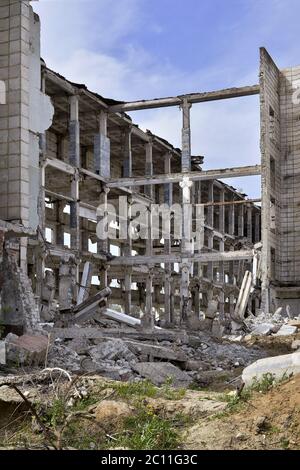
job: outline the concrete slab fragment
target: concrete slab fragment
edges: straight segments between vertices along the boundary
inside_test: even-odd
[[[281,379],[284,375],[299,374],[300,372],[300,352],[296,352],[296,353],[261,359],[255,362],[249,366],[245,368],[242,374],[242,379],[246,386],[250,386],[253,382],[254,379],[261,380],[265,374],[270,373],[274,375],[277,380]]]
[[[284,324],[274,336],[287,336],[292,335],[296,333],[298,328],[296,326],[288,325]]]
[[[172,379],[172,385],[175,387],[187,387],[192,381],[191,377],[185,372],[181,370],[172,364],[164,362],[156,363],[151,363],[145,362],[143,363],[139,363],[132,365],[133,370],[139,374],[143,377],[150,380],[153,383],[158,386],[163,385],[167,380]]]

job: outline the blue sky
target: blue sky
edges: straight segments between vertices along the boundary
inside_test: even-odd
[[[42,24],[42,55],[49,66],[74,81],[85,83],[92,90],[109,97],[126,100],[159,97],[258,83],[259,46],[265,46],[281,68],[300,64],[299,35],[300,0],[41,0],[32,4],[35,11],[40,15]],[[192,153],[205,156],[205,169],[259,163],[259,117],[258,96],[240,99],[194,105],[192,109]],[[131,114],[133,118],[143,129],[149,129],[167,139],[175,145],[180,146],[181,115],[176,107]],[[259,196],[259,178],[252,178],[230,180],[236,188],[241,188],[251,196]]]

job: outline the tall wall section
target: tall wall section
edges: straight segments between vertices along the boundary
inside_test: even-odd
[[[300,99],[297,100],[297,89],[300,85],[300,67],[279,70],[275,63],[263,47],[260,52],[261,58],[260,70],[261,104],[261,143],[262,165],[262,287],[263,300],[262,309],[273,311],[277,306],[290,304],[294,312],[299,313],[300,303],[300,193],[299,189],[300,173]]]

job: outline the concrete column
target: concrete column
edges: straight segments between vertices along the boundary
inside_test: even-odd
[[[206,223],[209,227],[213,227],[214,225],[214,207],[213,205],[209,205],[207,209],[207,218]],[[214,202],[214,184],[213,180],[209,180],[211,181],[208,181],[208,202]],[[209,262],[207,266],[207,276],[209,280],[213,280],[213,263]],[[211,250],[213,249],[213,232],[209,230],[208,235],[208,249]]]
[[[164,302],[165,320],[168,324],[172,324],[174,319],[173,317],[172,302],[171,295],[172,297],[171,281],[172,263],[165,263],[164,288]],[[168,183],[164,185],[164,203],[171,206],[173,202],[173,183]],[[164,169],[166,174],[171,174],[171,160],[172,154],[168,152],[165,156],[165,164]],[[164,240],[164,253],[167,255],[171,254],[172,249],[171,248],[172,241],[171,238],[171,233],[170,234],[170,238]],[[169,231],[171,232],[171,226]]]
[[[244,237],[244,204],[240,204],[238,210],[238,236],[240,237]]]
[[[214,227],[214,207],[213,205],[209,205],[208,207],[207,205],[207,220],[206,222],[208,226],[213,227]],[[214,184],[213,180],[209,180],[211,181],[208,181],[208,202],[214,202]]]
[[[88,219],[82,219],[82,223],[81,242],[81,250],[84,252],[88,252],[89,250],[89,230],[88,232],[89,223]]]
[[[235,264],[234,261],[230,261],[232,262],[229,262],[229,282],[232,286],[234,283],[234,268]],[[229,296],[229,310],[230,316],[234,315],[235,306],[234,303],[235,296],[231,293]]]
[[[65,201],[59,200],[58,199],[55,203],[56,219],[56,237],[55,244],[60,246],[64,246],[64,209],[66,205]]]
[[[125,313],[129,315],[131,314],[132,304],[132,270],[130,267],[126,267],[124,273],[124,284],[125,292],[124,305]],[[127,239],[124,244],[122,249],[124,256],[132,256],[132,239],[127,232]],[[132,202],[130,198],[128,198],[128,220],[131,221],[131,202]]]
[[[76,170],[71,183],[71,196],[73,200],[70,204],[70,223],[71,245],[72,250],[80,251],[80,228],[79,205],[79,174]]]
[[[143,317],[142,318],[142,327],[145,329],[152,329],[154,325],[154,320],[152,308],[153,303],[152,299],[153,281],[153,272],[151,268],[150,267],[146,280],[146,297],[145,312]]]
[[[110,170],[110,140],[107,135],[107,120],[108,116],[106,111],[102,110],[99,116],[99,133],[94,136],[94,172],[105,178],[110,178],[111,171]]]
[[[229,234],[234,236],[235,234],[235,205],[233,204],[229,206]]]
[[[260,222],[260,214],[261,213],[257,212],[255,214],[255,243],[258,243],[261,239]]]
[[[153,174],[153,144],[151,140],[150,142],[145,145],[146,151],[146,159],[145,172],[145,176],[152,176]],[[144,190],[146,195],[152,199],[153,199],[154,194],[153,187],[152,185],[147,185]]]
[[[80,135],[79,112],[79,97],[76,95],[74,95],[69,98],[70,108],[69,134],[69,163],[76,167],[80,167]]]
[[[80,286],[77,299],[77,305],[78,305],[88,298],[89,294],[89,290],[91,286],[91,282],[93,273],[93,265],[89,262],[85,262],[83,271],[80,283]]]
[[[183,120],[182,131],[182,161],[181,159],[182,167],[182,172],[186,172],[191,171],[191,139],[190,116],[190,112],[192,105],[185,99],[184,99],[181,106]]]
[[[132,177],[132,129],[131,127],[124,129],[123,138],[123,157],[124,161],[123,166],[123,176],[126,177]]]
[[[213,264],[212,262],[208,262],[207,267],[207,278],[212,281],[213,281]],[[214,232],[210,231],[208,233],[208,249],[210,252],[213,248],[213,240],[214,238],[213,233]]]
[[[191,198],[191,190],[193,183],[185,176],[180,184],[182,191],[183,226],[182,231],[181,251],[182,255],[181,273],[180,292],[180,299],[181,321],[186,322],[188,314],[190,310],[190,294],[189,285],[191,266],[192,266],[191,262],[184,258],[184,255],[189,255],[193,254],[192,239],[191,241],[192,221]]]
[[[124,286],[125,290],[124,294],[124,309],[126,314],[129,315],[131,314],[132,302],[131,290],[132,282],[132,272],[130,268],[125,268],[124,273]]]
[[[97,215],[97,223],[102,219],[106,217],[108,212],[107,206],[109,189],[105,185],[100,194],[100,204],[105,208],[103,216],[101,216]],[[107,271],[108,267],[106,263],[103,263],[102,267],[101,265],[99,276],[101,289],[107,287],[108,287],[108,282]],[[97,253],[100,254],[107,254],[109,251],[109,242],[108,238],[104,240],[98,240],[97,245]]]
[[[252,206],[248,206],[247,209],[247,237],[248,241],[252,243],[253,239],[252,238]]]
[[[226,233],[225,232],[225,207],[224,205],[220,205],[219,208],[219,229],[222,234]],[[224,189],[221,189],[220,192],[220,202],[223,203],[225,202],[225,193]]]
[[[219,279],[220,283],[224,285],[225,281],[224,270],[224,262],[220,261],[222,262],[219,262]],[[219,295],[220,301],[220,309],[219,307],[220,314],[224,314],[224,304],[225,300],[224,289],[220,292],[220,297]],[[224,252],[224,240],[223,238],[220,242],[220,252]]]
[[[73,305],[73,301],[76,297],[76,293],[77,289],[76,284],[76,264],[73,258],[65,257],[61,259],[59,270],[59,309],[68,309]]]

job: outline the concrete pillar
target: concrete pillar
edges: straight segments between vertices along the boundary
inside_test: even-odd
[[[213,281],[213,264],[212,262],[208,262],[207,265],[207,278],[212,281]],[[213,239],[214,241],[213,231],[209,231],[208,234],[208,249],[210,252],[213,248]]]
[[[79,112],[79,98],[77,95],[73,95],[69,98],[70,108],[69,135],[69,163],[76,167],[80,167],[80,135]]]
[[[123,162],[124,160],[123,167],[123,176],[126,177],[132,177],[132,129],[131,127],[124,129],[123,136]]]
[[[88,252],[89,250],[89,230],[88,232],[89,223],[88,219],[82,219],[82,223],[81,240],[81,250],[84,252]]]
[[[224,205],[220,205],[219,208],[219,230],[223,235],[225,232],[225,207]],[[225,202],[225,193],[224,189],[221,189],[220,192],[220,202],[223,203]]]
[[[235,236],[235,205],[233,204],[229,206],[229,235]]]
[[[211,227],[215,226],[214,225],[214,206],[212,205],[208,205],[207,208],[207,217],[206,224]],[[208,181],[208,202],[214,203],[214,184],[213,180],[209,180],[211,181]]]
[[[124,305],[125,313],[129,315],[131,314],[132,304],[131,306],[132,300],[132,270],[130,267],[126,267],[124,273],[124,282],[125,292]],[[127,231],[127,238],[124,243],[122,249],[124,256],[132,256],[132,240]],[[128,220],[131,221],[131,202],[132,202],[130,198],[128,198]]]
[[[107,135],[107,118],[108,116],[106,111],[102,110],[99,116],[99,133],[94,136],[94,172],[105,178],[110,178],[110,140]]]
[[[171,283],[172,263],[165,263],[164,288],[164,302],[165,320],[168,324],[172,324],[174,319],[173,316],[174,313],[172,309],[172,294]],[[173,202],[173,183],[168,183],[164,185],[164,203],[171,206]],[[171,162],[172,154],[168,152],[165,156],[165,167],[164,165],[165,174],[171,174]],[[164,239],[164,252],[166,255],[170,255],[172,250],[171,246],[172,242],[170,233],[169,239]],[[170,231],[171,233],[171,226]]]
[[[250,243],[252,243],[253,240],[252,235],[252,206],[247,206],[247,238]]]
[[[206,224],[210,227],[214,228],[214,207],[213,205],[209,205],[207,209],[207,219]],[[209,180],[211,181],[208,181],[208,202],[214,202],[214,184],[213,180]],[[213,281],[213,263],[209,262],[207,266],[207,275],[208,279]],[[211,250],[213,249],[213,231],[209,231],[208,234],[208,249]]]
[[[153,174],[153,142],[151,141],[145,145],[146,151],[146,157],[145,172],[145,176],[152,176]],[[144,190],[146,195],[152,199],[154,194],[153,187],[152,185],[147,185]]]
[[[105,185],[100,194],[100,203],[104,208],[104,212],[102,216],[97,215],[97,223],[103,218],[107,217],[108,211],[107,205],[108,199],[108,194],[110,190]],[[107,263],[103,263],[102,267],[101,265],[99,276],[101,289],[107,287],[108,287],[108,283],[107,270],[108,268]],[[107,254],[109,251],[109,242],[108,238],[104,240],[98,240],[97,245],[97,254]]]
[[[261,239],[260,222],[260,214],[261,213],[257,212],[255,214],[255,243],[258,243]]]
[[[152,301],[153,279],[153,271],[150,267],[146,280],[146,297],[145,312],[142,318],[142,327],[145,329],[152,329],[154,325],[154,318],[152,308],[153,304]]]
[[[190,112],[192,105],[185,99],[184,99],[181,106],[183,120],[182,129],[182,158],[181,160],[182,172],[186,172],[191,171],[191,139],[190,116]]]
[[[222,285],[223,283],[223,290],[221,291],[219,296],[220,300],[220,309],[219,307],[220,314],[224,314],[224,304],[225,300],[224,289],[225,278],[224,271],[224,262],[220,261],[219,264],[219,281]],[[224,240],[223,238],[220,242],[220,252],[224,252]]]
[[[131,305],[132,299],[131,293],[132,283],[132,272],[130,268],[125,268],[124,273],[124,290],[125,288],[124,297],[124,310],[127,315],[131,314],[132,303]]]
[[[76,171],[72,178],[71,185],[71,196],[73,200],[70,204],[70,223],[71,245],[72,250],[80,251],[80,228],[79,205],[79,180],[80,176],[78,171]]]
[[[56,237],[55,244],[59,246],[64,246],[64,209],[66,205],[65,201],[59,200],[58,199],[55,203],[56,219]]]
[[[76,297],[76,268],[76,264],[74,259],[70,257],[65,257],[61,259],[59,270],[59,306],[60,310],[67,309],[71,308],[73,301]]]
[[[240,204],[238,210],[238,236],[240,237],[244,237],[244,204]]]
[[[89,262],[85,262],[83,271],[80,283],[80,286],[77,299],[77,305],[78,305],[88,298],[89,294],[89,290],[91,286],[91,283],[93,271],[93,265]]]
[[[193,183],[188,178],[184,177],[182,182],[179,183],[182,190],[182,198],[183,220],[182,232],[181,249],[182,258],[181,271],[180,294],[180,299],[181,321],[186,322],[188,313],[190,310],[190,294],[189,285],[191,266],[192,266],[191,262],[184,258],[184,255],[189,255],[193,254],[192,239],[192,221],[191,198],[191,190]]]

